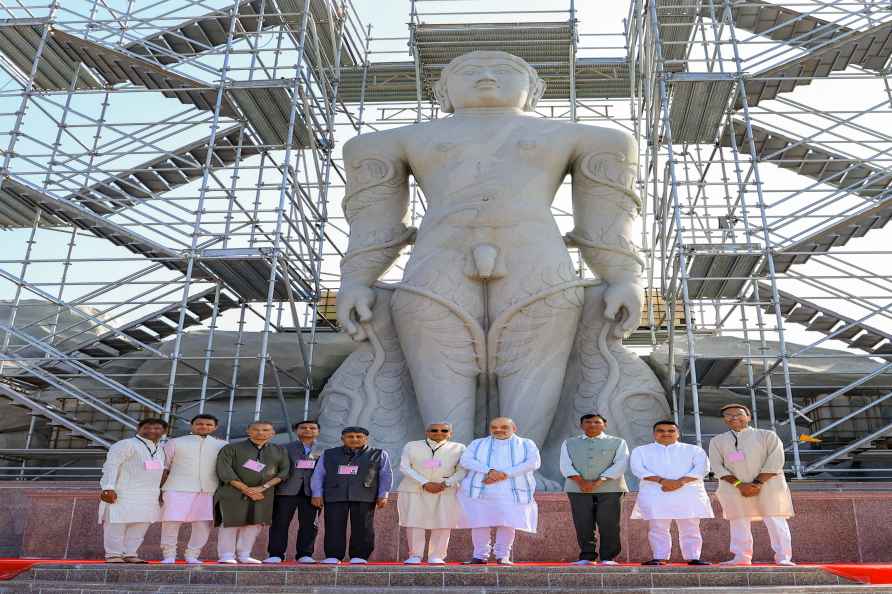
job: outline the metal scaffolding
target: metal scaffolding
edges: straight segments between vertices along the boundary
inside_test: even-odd
[[[0,476],[28,479],[95,476],[100,453],[148,414],[171,418],[177,435],[199,410],[222,414],[227,437],[248,421],[266,415],[284,423],[311,415],[333,360],[323,348],[344,353],[333,308],[347,231],[340,203],[345,186],[339,147],[350,135],[442,117],[431,88],[449,59],[476,48],[508,50],[531,63],[548,84],[535,116],[624,128],[640,140],[639,190],[644,200],[640,241],[646,260],[646,304],[641,327],[626,340],[658,373],[687,440],[702,444],[723,427],[716,411],[724,403],[743,400],[754,409],[758,426],[778,430],[788,448],[790,473],[797,478],[892,478],[892,284],[884,269],[882,229],[891,218],[888,120],[892,93],[887,76],[892,44],[892,16],[886,2],[719,0],[632,0],[626,18],[605,32],[587,26],[573,0],[525,9],[500,1],[409,0],[406,35],[376,37],[348,0],[164,0],[114,9],[93,0],[66,0],[35,6],[0,1],[0,90],[3,163],[0,191],[0,306],[0,396],[28,413],[0,425]],[[568,179],[551,208],[562,231],[572,227]],[[411,224],[419,225],[426,207],[422,190],[411,185]],[[384,280],[400,278],[404,254]],[[590,274],[576,253],[579,275]]]

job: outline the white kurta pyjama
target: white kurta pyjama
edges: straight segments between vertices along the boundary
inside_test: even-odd
[[[466,471],[458,464],[465,449],[465,445],[455,442],[436,443],[428,440],[408,442],[402,451],[400,468],[403,478],[398,488],[399,495],[397,502],[400,526],[430,529],[449,529],[457,527],[462,512],[457,499],[457,490]],[[424,491],[421,486],[427,482],[447,484],[448,489],[435,494]]]
[[[631,515],[631,519],[669,519],[710,518],[714,517],[711,504],[702,479],[709,471],[709,462],[705,451],[698,446],[679,442],[668,446],[653,443],[637,447],[632,452],[630,459],[630,468],[633,474],[640,479],[639,492]],[[657,476],[667,479],[677,480],[685,476],[698,478],[697,482],[691,482],[674,491],[664,492],[657,482],[642,480],[648,476]]]
[[[536,483],[532,479],[532,474],[540,465],[540,454],[534,443],[529,440],[516,440],[515,446],[522,441],[527,443],[527,457],[516,464],[512,463],[511,452],[511,439],[493,439],[492,451],[488,461],[475,458],[473,452],[476,440],[465,450],[461,463],[467,470],[485,474],[490,468],[508,473],[509,479],[486,485],[477,498],[469,496],[473,472],[468,474],[463,481],[459,496],[459,501],[464,513],[459,528],[476,528],[504,526],[527,532],[536,533],[538,521],[538,505],[532,497],[529,502],[519,501],[513,489],[511,478],[515,478],[516,484],[527,485],[531,480],[533,489]]]
[[[117,501],[113,504],[101,502],[99,508],[99,523],[154,523],[161,519],[161,510],[159,502],[160,484],[165,460],[163,447],[137,436],[119,441],[110,447],[103,469],[100,485],[102,490],[114,490],[117,494]],[[155,462],[154,469],[147,469],[146,462]]]

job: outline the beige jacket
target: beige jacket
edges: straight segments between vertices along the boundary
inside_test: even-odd
[[[749,518],[756,521],[769,516],[775,516],[788,518],[794,515],[791,495],[783,474],[784,460],[783,443],[774,432],[760,429],[748,428],[739,433],[728,431],[712,438],[709,445],[710,466],[718,479],[730,474],[745,482],[750,482],[761,473],[778,473],[765,483],[758,496],[746,498],[732,485],[720,479],[717,494],[725,519]]]

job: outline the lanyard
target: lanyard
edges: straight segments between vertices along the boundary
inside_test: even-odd
[[[734,441],[735,451],[739,451],[737,433],[732,430],[730,432]]]
[[[250,444],[255,448],[256,452],[256,462],[262,462],[263,454],[265,450],[267,444],[266,443],[259,447],[254,443],[249,441]]]
[[[141,438],[137,439],[146,449],[149,453],[151,459],[153,459],[157,453],[160,447],[157,443],[153,451],[146,442],[146,441]]]
[[[445,444],[446,446],[446,441],[440,444],[437,448],[433,448],[430,444],[428,440],[424,440],[427,446],[430,450],[433,458],[435,457],[437,451],[443,447]]]

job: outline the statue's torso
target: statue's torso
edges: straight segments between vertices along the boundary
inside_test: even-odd
[[[495,245],[507,273],[505,280],[542,272],[550,277],[560,268],[562,278],[572,266],[560,232],[551,212],[551,203],[568,170],[573,148],[572,126],[532,117],[516,116],[450,118],[415,128],[406,145],[409,166],[428,201],[405,279],[411,282],[414,276],[429,276],[421,269],[462,269],[466,275],[468,250],[481,243]]]

